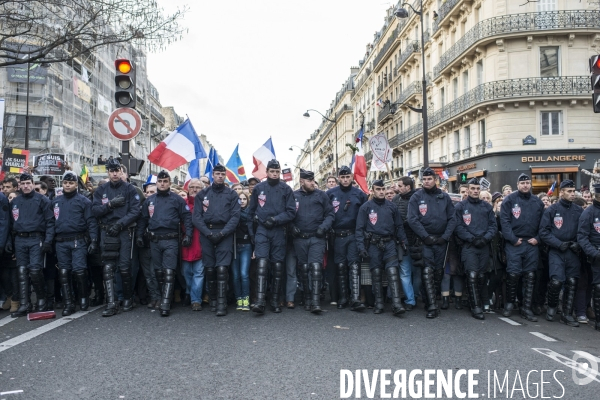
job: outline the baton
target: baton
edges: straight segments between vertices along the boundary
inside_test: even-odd
[[[233,255],[234,259],[237,259],[236,250],[236,242],[237,236],[236,232],[234,232],[233,237]]]
[[[445,269],[447,258],[449,247],[450,242],[448,241],[446,250],[444,260],[443,265],[444,271]]]

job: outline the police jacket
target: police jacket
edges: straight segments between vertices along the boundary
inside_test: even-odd
[[[237,193],[223,184],[219,185],[214,183],[212,185],[204,189],[196,195],[194,206],[193,221],[194,226],[205,236],[211,235],[212,232],[208,225],[213,225],[219,227],[221,233],[225,236],[235,233],[240,217],[240,206]]]
[[[66,237],[81,234],[88,233],[91,240],[98,240],[98,227],[97,222],[92,213],[92,202],[76,191],[69,193],[64,192],[62,196],[57,196],[50,202],[50,207],[55,219],[55,232],[56,236]]]
[[[328,190],[326,193],[329,198],[335,213],[335,219],[333,223],[333,229],[338,230],[354,230],[356,226],[356,221],[360,207],[367,201],[367,196],[363,191],[351,185],[347,188],[340,185]]]
[[[50,243],[53,241],[55,220],[52,211],[49,206],[51,201],[46,197],[33,190],[31,193],[21,195],[12,200],[11,205],[12,218],[11,221],[11,230],[20,233],[27,233],[38,232],[44,235],[44,243]]]
[[[141,209],[141,217],[138,222],[136,230],[136,236],[142,237],[147,227],[150,232],[160,235],[170,233],[179,233],[180,221],[184,226],[186,235],[191,239],[193,235],[192,217],[188,206],[186,202],[183,198],[169,190],[163,191],[158,190],[156,193],[146,198]]]
[[[431,189],[421,189],[416,191],[410,199],[408,209],[408,223],[418,237],[424,238],[430,235],[440,236],[448,242],[456,226],[455,209],[453,204],[448,194],[441,191],[441,189],[435,187]]]
[[[502,202],[500,218],[501,222],[503,236],[505,240],[514,245],[521,238],[525,241],[534,238],[539,242],[540,240],[538,232],[540,223],[544,210],[544,204],[538,197],[533,195],[529,192],[524,194],[519,191],[515,191],[506,197]]]
[[[293,223],[302,233],[314,233],[318,229],[329,230],[331,227],[335,218],[334,210],[327,196],[322,190],[316,189],[312,192],[306,192],[302,188],[293,192],[296,205],[296,215]]]
[[[557,248],[564,242],[573,242],[577,240],[577,235],[579,219],[583,211],[583,208],[567,200],[561,199],[556,203],[551,205],[544,212],[539,227],[539,235],[543,242],[552,247]]]
[[[389,237],[406,243],[407,239],[403,227],[403,222],[398,209],[396,205],[385,199],[373,199],[368,201],[360,207],[357,219],[355,236],[357,242],[357,246],[360,251],[365,250],[364,246],[365,236],[370,233],[375,235]]]
[[[477,237],[483,238],[490,243],[497,231],[496,217],[490,204],[477,198],[472,198],[468,195],[467,199],[457,203],[455,207],[456,211],[456,218],[457,224],[455,229],[455,233],[462,241],[470,242]]]
[[[577,241],[589,257],[598,259],[600,256],[600,202],[594,199],[592,205],[587,207],[582,213],[579,221]]]
[[[93,213],[100,223],[105,225],[118,223],[126,227],[137,221],[141,213],[140,204],[140,197],[134,186],[121,180],[115,183],[110,182],[100,185],[94,193],[92,208]],[[120,195],[126,199],[126,203],[123,207],[113,208],[109,208],[109,201]]]
[[[236,229],[236,244],[246,244],[251,243],[249,227],[252,221],[251,220],[248,207],[240,209],[240,221]]]
[[[414,232],[408,223],[408,207],[410,199],[415,192],[416,191],[412,190],[404,194],[398,194],[394,196],[392,202],[397,205],[399,211],[404,225],[404,230],[406,235],[409,242],[406,244],[413,244],[416,236]]]
[[[9,238],[10,226],[10,205],[8,200],[6,196],[2,193],[0,193],[0,249],[4,249],[6,243]]]
[[[293,191],[286,183],[278,179],[274,180],[268,180],[257,184],[253,189],[248,210],[250,218],[248,226],[252,230],[252,222],[256,216],[261,224],[271,217],[274,218],[277,226],[285,225],[294,219],[296,212]]]

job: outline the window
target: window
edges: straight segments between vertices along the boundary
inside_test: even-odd
[[[441,87],[440,92],[441,107],[444,107],[446,102],[445,95],[445,89]]]
[[[479,143],[481,144],[485,144],[486,142],[486,133],[485,120],[483,119],[478,122],[479,128]]]
[[[409,150],[408,153],[408,159],[407,163],[410,164],[406,167],[411,167],[413,165],[412,162],[412,150]]]
[[[537,5],[537,11],[556,11],[557,9],[557,1],[555,0],[538,0]]]
[[[453,100],[456,100],[458,97],[458,78],[454,78],[452,82],[453,88]]]
[[[464,149],[470,149],[471,145],[471,135],[470,126],[466,126],[464,129]]]
[[[458,130],[454,132],[454,152],[456,152],[460,151],[460,134]]]
[[[464,71],[462,75],[463,85],[463,94],[465,94],[468,92],[469,84],[469,76],[468,71]]]
[[[476,63],[477,83],[477,85],[480,85],[484,83],[483,70],[483,61],[481,60]]]
[[[541,136],[562,135],[562,111],[550,111],[548,112],[541,112]]]
[[[445,156],[446,154],[446,138],[445,136],[441,138],[441,156]]]
[[[559,46],[553,46],[551,47],[540,47],[540,77],[553,77],[560,76],[559,65]]]

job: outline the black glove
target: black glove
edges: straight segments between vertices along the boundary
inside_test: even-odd
[[[436,243],[436,239],[435,237],[430,235],[424,238],[422,238],[422,242],[426,245],[430,246]]]
[[[444,245],[448,242],[442,237],[437,237],[435,240],[435,244],[440,245]]]
[[[118,195],[118,196],[109,201],[109,203],[108,204],[110,209],[118,208],[124,206],[126,203],[125,199],[122,195]]]
[[[217,244],[223,239],[224,235],[220,232],[218,233],[209,235],[208,238],[213,244]]]
[[[318,228],[315,235],[316,235],[317,238],[324,238],[326,234],[326,230],[322,228]]]
[[[361,258],[365,259],[366,258],[370,257],[369,256],[368,252],[365,250],[361,250],[359,254]]]
[[[473,246],[479,249],[485,247],[486,243],[485,239],[484,239],[480,237],[476,237],[471,242]]]
[[[12,239],[11,241],[9,237],[9,240],[7,240],[4,250],[6,251],[4,252],[11,253],[12,255],[14,248],[13,250],[13,246]]]
[[[294,237],[298,237],[301,233],[300,229],[298,228],[294,225],[292,225],[292,234]]]
[[[274,218],[275,217],[269,217],[263,224],[267,229],[271,229],[276,226],[276,222]]]
[[[51,243],[45,242],[42,246],[42,253],[48,253],[52,252],[52,247]]]
[[[570,245],[570,242],[564,242],[557,248],[562,252],[566,252],[568,249]]]
[[[576,253],[580,252],[581,250],[581,246],[576,242],[571,242],[570,247],[569,245],[570,250]]]
[[[145,244],[143,237],[139,236],[141,237],[137,237],[135,242],[137,247],[142,248],[146,245]]]
[[[88,254],[91,254],[96,253],[96,252],[98,248],[97,242],[94,238],[89,245],[87,250]]]
[[[191,246],[191,238],[189,236],[185,235],[183,238],[182,242],[182,246],[184,247],[188,247]]]
[[[114,237],[118,236],[118,235],[122,229],[122,224],[118,223],[110,226],[110,227],[107,231],[107,235]]]

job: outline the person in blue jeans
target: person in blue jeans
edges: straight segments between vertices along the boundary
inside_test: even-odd
[[[182,269],[186,284],[186,294],[190,296],[191,305],[192,311],[202,311],[201,302],[202,304],[202,293],[204,286],[204,268],[202,260],[202,250],[200,242],[200,235],[198,229],[194,227],[192,239],[192,244],[188,247],[182,247]],[[188,195],[185,201],[193,214],[196,194],[202,189],[202,184],[200,180],[196,179],[192,179],[189,183],[188,188]]]
[[[232,266],[233,283],[237,306],[236,310],[246,311],[250,311],[250,303],[249,298],[250,287],[249,272],[251,260],[253,256],[252,245],[248,228],[248,224],[250,217],[248,210],[249,198],[247,194],[243,192],[238,194],[241,208],[240,219],[236,232],[235,240],[236,246],[236,252]]]

